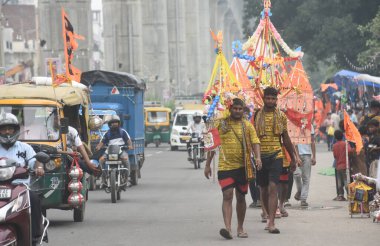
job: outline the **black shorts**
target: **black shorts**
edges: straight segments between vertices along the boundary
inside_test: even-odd
[[[241,168],[232,170],[224,171],[218,171],[218,177],[219,185],[221,186],[222,190],[223,191],[224,191],[230,188],[236,188],[236,190],[240,193],[244,195],[247,194],[248,190],[248,182],[246,178],[245,168]]]
[[[262,169],[257,171],[257,184],[262,187],[265,187],[269,185],[269,182],[273,182],[278,185],[280,178],[280,176],[282,172],[283,164],[283,160],[281,157],[280,159],[270,160],[262,160]]]

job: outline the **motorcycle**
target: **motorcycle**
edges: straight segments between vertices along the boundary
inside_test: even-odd
[[[194,165],[194,169],[196,169],[200,168],[201,162],[205,161],[204,160],[204,150],[203,141],[201,137],[198,133],[192,133],[190,138],[188,138],[187,142],[189,145],[190,146],[189,149],[188,149],[191,154],[191,158],[190,159]]]
[[[0,245],[23,245],[28,246],[33,245],[42,245],[43,241],[47,242],[47,229],[49,225],[49,221],[43,216],[43,232],[41,237],[37,239],[32,239],[31,212],[31,205],[29,193],[30,188],[27,184],[16,183],[12,182],[18,179],[28,179],[30,171],[27,166],[21,167],[16,161],[4,158],[0,158]],[[48,163],[50,159],[49,155],[39,151],[33,158],[44,164]]]
[[[105,151],[106,157],[105,164],[102,168],[103,172],[103,178],[104,188],[107,193],[111,193],[111,202],[116,204],[116,201],[121,199],[121,191],[125,191],[128,183],[129,172],[130,168],[129,163],[125,163],[120,159],[124,149],[128,148],[125,146],[113,145],[109,145]]]

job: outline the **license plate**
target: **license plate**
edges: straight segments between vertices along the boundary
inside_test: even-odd
[[[192,138],[192,142],[198,142],[198,138]]]
[[[11,197],[11,189],[0,189],[0,199],[7,199]]]
[[[192,138],[189,136],[185,136],[181,137],[181,139],[187,141],[185,140],[190,140]]]
[[[121,161],[106,161],[106,164],[111,165],[116,164],[120,164],[123,162]]]

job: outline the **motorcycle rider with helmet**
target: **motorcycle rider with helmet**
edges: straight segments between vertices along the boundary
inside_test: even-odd
[[[36,176],[44,176],[44,169],[43,164],[37,161],[34,157],[36,154],[33,148],[29,144],[18,141],[20,134],[20,125],[16,116],[10,113],[0,113],[0,158],[5,158],[17,161],[19,165],[24,166],[28,164],[30,169],[35,171]],[[42,212],[40,203],[40,199],[36,193],[30,190],[29,190],[31,213],[32,237],[34,246],[43,233],[42,216]],[[18,179],[13,181],[12,183],[24,184],[29,185],[30,181],[30,178],[26,179]]]
[[[121,127],[121,123],[120,119],[118,115],[112,115],[112,118],[108,121],[108,125],[110,129],[105,133],[103,137],[99,143],[96,147],[96,151],[98,151],[105,145],[117,145],[121,146],[126,145],[128,146],[128,149],[133,149],[133,147],[131,139],[127,131]],[[123,163],[127,168],[128,166],[128,154],[126,150],[123,150],[122,154],[121,155],[121,159]],[[106,154],[103,154],[101,158],[100,156],[99,163],[103,168],[106,158]]]
[[[193,133],[197,133],[200,137],[205,133],[206,133],[206,126],[204,122],[202,122],[202,114],[198,112],[197,112],[193,114],[193,121],[190,125],[187,132],[191,134]],[[190,142],[187,142],[188,158],[189,162],[190,161],[192,160],[191,153]],[[203,142],[201,142],[201,146],[203,146]]]

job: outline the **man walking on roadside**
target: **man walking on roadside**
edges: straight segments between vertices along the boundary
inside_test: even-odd
[[[262,204],[268,213],[268,219],[266,229],[271,233],[277,234],[281,232],[276,228],[274,223],[276,210],[278,205],[277,186],[279,183],[280,175],[282,171],[284,157],[282,152],[281,139],[283,139],[283,143],[291,158],[290,170],[295,171],[295,154],[287,129],[287,120],[286,115],[277,108],[277,101],[278,91],[272,87],[267,87],[264,91],[264,107],[258,111],[255,120],[255,126],[261,145],[261,149],[262,169],[257,172],[257,181],[261,189]]]
[[[244,102],[238,98],[234,98],[230,110],[230,116],[216,122],[216,127],[219,133],[221,141],[221,148],[219,157],[218,172],[218,180],[222,190],[223,198],[222,209],[225,227],[220,230],[220,235],[227,239],[232,239],[231,221],[232,217],[232,202],[235,189],[236,201],[236,210],[238,223],[237,232],[237,236],[241,238],[247,238],[248,234],[244,230],[243,226],[246,210],[246,203],[245,196],[248,190],[248,182],[246,173],[247,165],[247,161],[245,157],[247,153],[252,154],[252,148],[256,159],[257,170],[261,169],[260,148],[259,142],[254,127],[247,120],[243,118],[244,108]],[[211,175],[211,171],[210,164],[216,152],[208,152],[204,174],[208,180]]]
[[[308,207],[307,199],[308,197],[310,181],[311,173],[311,167],[316,164],[316,150],[314,134],[314,128],[311,124],[311,144],[298,144],[296,147],[301,160],[301,162],[294,173],[294,179],[296,183],[297,191],[294,197],[297,201],[301,200],[301,207]]]

